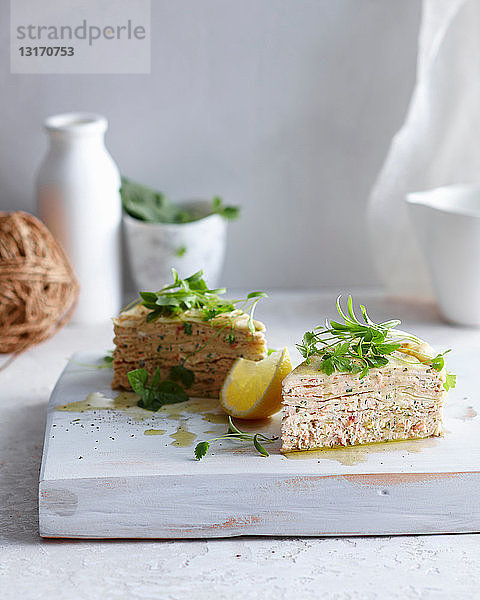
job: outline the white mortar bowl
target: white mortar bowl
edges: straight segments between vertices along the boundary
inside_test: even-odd
[[[227,222],[219,214],[211,214],[211,201],[198,200],[194,201],[179,202],[179,206],[193,211],[199,218],[194,221],[182,224],[150,223],[133,218],[125,213],[123,218],[127,250],[132,277],[139,291],[157,291],[163,286],[172,282],[171,267],[175,268],[183,278],[203,269],[206,282],[212,288],[217,286],[225,255]],[[184,253],[179,257],[179,251],[185,247]]]

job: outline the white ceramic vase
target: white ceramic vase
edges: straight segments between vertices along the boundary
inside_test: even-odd
[[[172,280],[171,268],[175,268],[183,278],[203,269],[206,282],[211,287],[217,286],[225,255],[227,225],[225,219],[217,214],[210,214],[211,202],[201,200],[180,203],[180,205],[195,212],[201,217],[196,220],[185,224],[148,223],[124,214],[124,224],[127,248],[131,272],[138,291],[156,291]]]
[[[45,128],[49,136],[49,149],[39,169],[37,180],[37,199],[39,216],[63,247],[70,258],[80,283],[80,296],[74,316],[75,321],[84,323],[104,321],[118,313],[121,303],[121,280],[120,257],[121,223],[120,174],[104,143],[104,135],[107,128],[107,120],[100,115],[81,113],[69,113],[46,118]]]
[[[438,304],[445,318],[452,323],[473,326],[480,326],[480,186],[472,185],[452,185],[422,192],[412,193],[406,196],[411,219],[428,264]]]

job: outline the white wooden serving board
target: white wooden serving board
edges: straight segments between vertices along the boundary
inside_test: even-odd
[[[110,389],[111,370],[84,366],[101,363],[99,353],[76,354],[61,376],[50,399],[39,490],[40,535],[48,537],[133,538],[198,538],[252,535],[316,536],[331,535],[414,534],[480,531],[480,415],[480,401],[475,381],[480,363],[480,350],[457,353],[448,363],[457,374],[458,387],[449,394],[445,414],[446,435],[441,438],[317,452],[291,459],[279,454],[280,442],[269,445],[270,458],[263,458],[249,445],[230,442],[212,446],[210,453],[200,462],[193,459],[194,444],[227,430],[215,401],[192,401],[153,413],[137,408],[104,408],[115,403],[94,396],[92,403],[105,407],[77,412],[57,410],[63,405],[84,401],[89,394],[97,392],[112,400],[117,394]],[[252,423],[249,427],[271,434],[279,434],[279,417],[264,423]],[[144,435],[148,430],[163,430],[164,434]],[[172,444],[179,441],[192,443],[184,448]]]

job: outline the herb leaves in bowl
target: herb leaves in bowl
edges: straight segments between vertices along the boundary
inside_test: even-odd
[[[173,204],[163,193],[123,177],[120,192],[124,211],[131,217],[145,222],[179,224],[192,222],[213,214],[217,214],[228,220],[233,220],[238,218],[240,214],[240,208],[236,206],[226,206],[220,197],[214,197],[207,212],[200,212],[192,206]]]

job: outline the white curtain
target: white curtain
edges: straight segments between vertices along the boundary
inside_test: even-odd
[[[428,273],[422,254],[410,225],[404,199],[407,193],[454,183],[480,183],[480,0],[424,0],[419,38],[416,83],[405,122],[393,139],[386,159],[372,190],[368,210],[368,224],[374,259],[388,293],[392,295],[428,299],[432,297]]]

